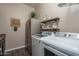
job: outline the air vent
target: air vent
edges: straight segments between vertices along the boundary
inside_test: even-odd
[[[60,3],[59,2],[58,7],[62,7],[74,5],[79,4],[79,3]]]

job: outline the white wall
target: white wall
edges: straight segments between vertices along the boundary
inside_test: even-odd
[[[41,4],[37,7],[36,8],[37,18],[41,19],[42,21],[44,17],[45,16],[49,16],[54,18],[55,17],[59,17],[60,19],[59,27],[61,31],[70,32],[78,32],[79,34],[79,29],[78,24],[79,26],[78,22],[79,24],[79,5],[78,4],[76,5],[64,7],[59,8],[57,5],[57,3],[43,3],[45,4]]]
[[[34,8],[28,6],[23,4],[0,4],[0,33],[3,33],[7,34],[6,37],[6,50],[9,49],[15,48],[18,47],[25,45],[25,24],[28,19],[31,12],[34,11]],[[10,17],[14,17],[20,19],[21,21],[21,27],[17,29],[19,30],[16,32],[14,32],[12,27],[10,27]]]

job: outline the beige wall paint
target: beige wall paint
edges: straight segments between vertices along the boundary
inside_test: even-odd
[[[31,12],[34,11],[34,8],[28,6],[23,4],[0,4],[0,33],[5,33],[6,35],[6,50],[9,49],[10,49],[22,46],[25,44],[25,24],[28,19]],[[17,29],[19,30],[16,32],[14,32],[12,27],[10,27],[10,17],[14,17],[20,19],[21,21],[21,27]]]
[[[37,17],[38,18],[42,20],[43,20],[44,16],[49,16],[54,18],[55,17],[59,17],[60,19],[59,27],[61,31],[68,32],[78,32],[79,34],[79,25],[78,27],[79,23],[79,5],[78,4],[76,5],[64,7],[59,8],[57,5],[57,3],[43,3],[45,4],[40,4],[39,6],[34,9],[36,9]]]

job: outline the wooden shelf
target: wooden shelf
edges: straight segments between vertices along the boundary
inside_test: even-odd
[[[53,19],[42,21],[40,22],[42,23],[47,23],[45,22],[55,21],[56,22],[60,19],[58,17]]]
[[[57,28],[52,28],[54,29],[42,29],[42,31],[56,31],[54,32],[58,31],[57,32],[61,30]]]

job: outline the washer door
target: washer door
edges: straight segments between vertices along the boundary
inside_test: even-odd
[[[62,52],[55,49],[51,47],[49,47],[51,46],[45,43],[43,43],[44,51],[44,55],[55,56],[68,56],[68,55]]]
[[[45,48],[44,49],[44,56],[58,56],[56,54]]]

